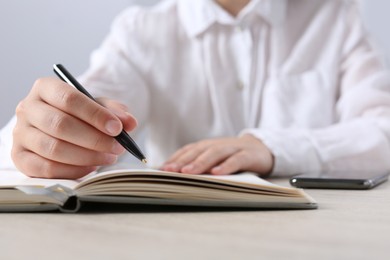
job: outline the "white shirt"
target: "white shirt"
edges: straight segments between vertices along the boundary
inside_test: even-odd
[[[289,175],[300,171],[358,169],[381,170],[390,169],[390,78],[372,45],[362,24],[358,5],[355,1],[329,0],[318,1],[300,0],[253,0],[235,19],[211,0],[168,0],[150,9],[131,7],[119,15],[103,45],[93,53],[90,69],[81,77],[82,83],[96,96],[104,96],[119,100],[128,105],[140,124],[140,129],[148,129],[146,144],[146,154],[153,166],[159,166],[177,149],[188,143],[208,138],[235,136],[245,133],[250,133],[262,140],[271,150],[275,157],[274,175]],[[1,167],[12,167],[10,156],[12,121],[1,133],[0,163]]]

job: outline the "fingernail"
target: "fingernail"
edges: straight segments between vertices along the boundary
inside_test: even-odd
[[[193,167],[195,166],[191,164],[189,165],[188,165],[184,167],[183,166],[182,172],[184,172],[189,173],[193,171],[195,167]]]
[[[221,166],[217,166],[217,167],[212,168],[211,173],[213,174],[217,174],[217,175],[221,173],[222,169],[222,167]]]
[[[133,119],[136,127],[138,125],[138,121],[137,120],[133,115],[128,112],[126,112],[127,117],[130,119],[130,117],[132,121]]]
[[[121,125],[118,121],[114,120],[110,120],[106,123],[105,127],[108,133],[110,133],[112,135],[116,135],[120,133],[122,125],[121,127]]]

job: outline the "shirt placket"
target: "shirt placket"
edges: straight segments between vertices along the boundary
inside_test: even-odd
[[[237,81],[236,85],[237,89],[240,93],[240,95],[243,100],[245,116],[245,122],[247,126],[250,120],[251,102],[251,97],[250,97],[252,82],[253,61],[254,57],[253,53],[254,49],[254,41],[250,26],[243,21],[239,21],[235,27],[234,36],[234,48],[236,64]]]

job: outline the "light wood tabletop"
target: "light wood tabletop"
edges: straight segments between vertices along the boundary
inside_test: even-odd
[[[307,193],[316,199],[319,205],[318,210],[284,210],[228,211],[184,209],[158,207],[133,206],[130,210],[111,208],[106,211],[95,208],[91,208],[81,213],[73,214],[56,213],[12,214],[0,214],[0,259],[187,259],[373,259],[390,259],[390,184],[387,182],[372,190],[361,191],[331,190],[307,190]],[[288,185],[287,179],[270,180],[274,183]]]

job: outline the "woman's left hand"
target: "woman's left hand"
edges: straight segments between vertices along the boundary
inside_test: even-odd
[[[216,175],[226,175],[241,171],[249,171],[258,173],[260,175],[266,175],[272,172],[274,162],[274,158],[271,152],[265,144],[253,136],[248,134],[241,137],[212,139],[201,141],[187,145],[175,152],[171,157],[161,168],[162,170],[176,172],[191,174],[195,174],[210,173]]]

